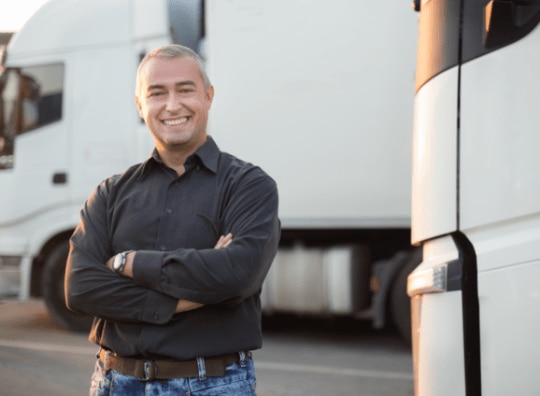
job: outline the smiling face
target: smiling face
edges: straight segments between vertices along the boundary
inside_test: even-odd
[[[213,97],[213,86],[205,87],[197,61],[190,57],[182,56],[173,58],[155,57],[148,60],[141,72],[139,78],[139,90],[136,99],[140,115],[144,120],[153,137],[156,148],[162,157],[175,153],[191,154],[205,142],[207,137],[206,130],[209,110],[211,106]]]

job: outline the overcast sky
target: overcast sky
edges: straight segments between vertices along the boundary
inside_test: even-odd
[[[19,30],[26,20],[43,4],[48,0],[0,0],[0,32],[13,32]]]

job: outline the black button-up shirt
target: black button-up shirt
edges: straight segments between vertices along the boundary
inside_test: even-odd
[[[80,222],[72,237],[66,275],[66,298],[70,309],[95,316],[90,340],[122,356],[164,357],[183,360],[201,356],[209,356],[261,348],[260,293],[263,281],[275,255],[279,239],[278,196],[275,182],[259,168],[219,150],[213,139],[209,138],[205,144],[185,162],[186,171],[181,177],[162,163],[156,153],[144,163],[131,167],[122,174],[107,179],[96,188],[82,209]],[[137,250],[133,266],[133,279],[124,277],[109,270],[104,263],[113,255],[126,250]],[[178,314],[173,313],[179,298],[206,304],[202,308]],[[213,249],[219,237],[231,232],[234,240],[228,248]]]

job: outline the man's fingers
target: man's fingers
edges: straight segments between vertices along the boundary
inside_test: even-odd
[[[229,233],[223,237],[224,248],[225,247],[227,247],[232,241],[232,235],[233,234]]]
[[[225,248],[229,246],[232,241],[232,235],[233,234],[229,233],[226,235],[222,235],[217,242],[215,246],[215,249]]]
[[[230,233],[226,234],[228,235],[222,236],[221,236],[219,241],[220,247],[221,248],[227,247],[232,241],[232,234]]]

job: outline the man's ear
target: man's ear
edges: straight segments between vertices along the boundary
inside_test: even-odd
[[[144,120],[144,118],[141,105],[139,99],[137,95],[135,98],[137,108],[140,118]]]
[[[212,104],[214,96],[214,89],[213,85],[211,85],[207,88],[206,92],[206,96],[209,103],[209,104],[208,108],[210,108]]]

